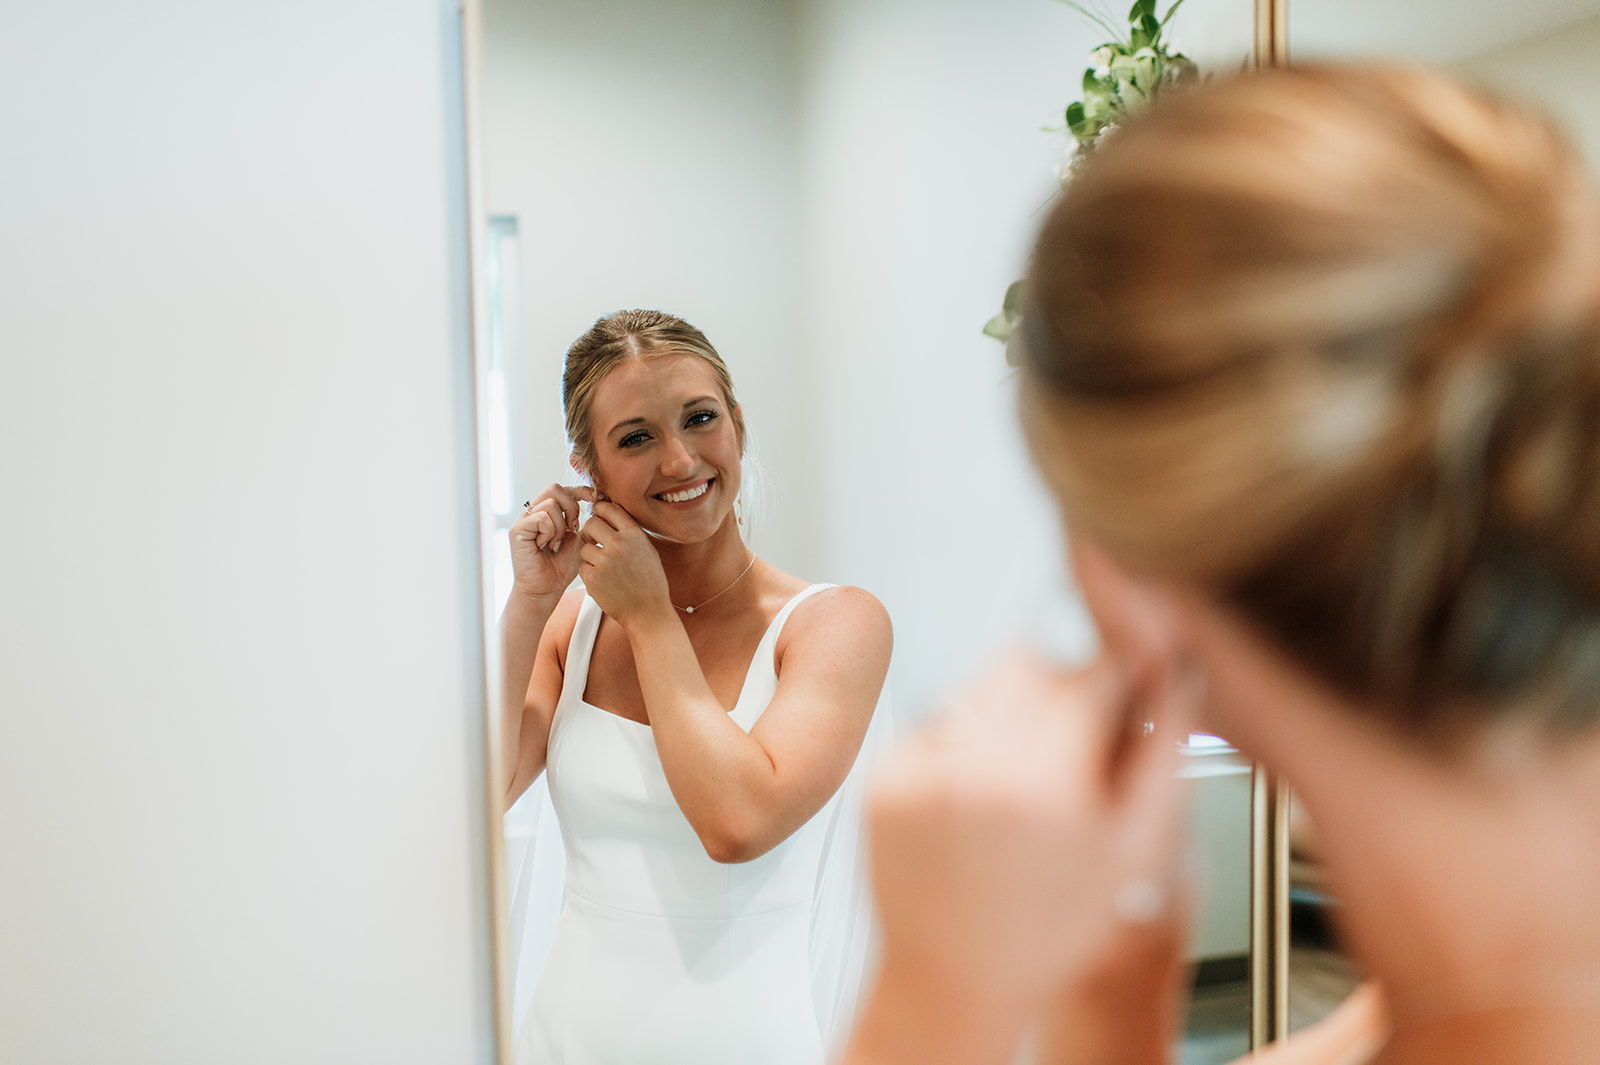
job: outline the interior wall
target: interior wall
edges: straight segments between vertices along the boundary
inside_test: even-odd
[[[810,413],[802,400],[807,354],[797,338],[800,317],[794,18],[790,0],[586,0],[488,0],[485,4],[486,169],[490,210],[519,219],[520,335],[510,370],[513,481],[522,500],[554,481],[571,484],[558,387],[565,348],[601,314],[627,307],[655,307],[682,316],[706,333],[730,367],[763,469],[767,505],[755,545],[771,562],[804,576],[817,576],[816,528],[804,488],[812,441]]]
[[[1290,57],[1296,62],[1359,57],[1450,65],[1503,46],[1506,42],[1551,32],[1597,13],[1597,0],[1525,0],[1516,4],[1486,3],[1468,7],[1457,0],[1322,0],[1289,0]],[[1529,81],[1539,76],[1537,65],[1522,73]]]
[[[1068,7],[1039,0],[997,0],[981,5],[954,0],[806,0],[803,44],[806,337],[815,403],[816,494],[829,579],[866,586],[884,599],[895,625],[894,696],[899,715],[915,720],[1005,644],[1025,637],[1068,661],[1088,657],[1095,640],[1067,575],[1058,512],[1031,465],[1016,423],[1016,378],[999,343],[980,332],[1018,276],[1073,142],[1060,128],[1065,104],[1079,97],[1084,61],[1103,36]],[[1212,774],[1199,782],[1194,828],[1205,880],[1189,953],[1193,958],[1241,954],[1247,949],[1248,795],[1234,776]],[[1173,26],[1174,44],[1222,70],[1235,69],[1250,49],[1249,4],[1191,2]]]
[[[1011,282],[1023,274],[1028,248],[1072,140],[1060,127],[1064,106],[1079,95],[1083,64],[1100,33],[1065,6],[1034,0],[1000,0],[980,5],[951,0],[807,0],[804,43],[805,340],[818,401],[813,426],[817,498],[828,579],[865,586],[883,598],[895,625],[894,697],[901,711],[914,717],[1004,641],[1052,624],[1066,652],[1084,654],[1090,635],[1068,603],[1057,515],[1030,466],[1015,422],[1015,377],[998,342],[980,333]]]
[[[0,809],[0,1059],[9,1062],[490,1062],[492,1054],[482,675],[465,269],[459,58],[455,5],[444,0],[284,0],[271,4],[66,2],[9,8],[0,37],[0,233],[0,454],[7,520],[0,536]]]

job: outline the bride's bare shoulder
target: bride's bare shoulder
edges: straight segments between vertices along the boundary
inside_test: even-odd
[[[855,645],[864,650],[881,651],[886,657],[892,647],[893,631],[889,615],[883,604],[870,592],[857,586],[835,586],[818,591],[796,607],[783,631],[779,651],[798,640],[808,643],[820,640],[833,644]]]

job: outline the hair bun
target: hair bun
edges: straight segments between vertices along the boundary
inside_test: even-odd
[[[1157,103],[1134,117],[1084,165],[1051,212],[1032,260],[1023,411],[1031,447],[1074,525],[1132,564],[1218,593],[1327,681],[1428,731],[1464,712],[1495,713],[1537,694],[1545,705],[1600,713],[1600,207],[1582,162],[1557,129],[1539,114],[1421,69],[1306,67],[1219,80]]]

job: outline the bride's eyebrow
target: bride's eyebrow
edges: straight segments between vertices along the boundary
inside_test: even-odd
[[[645,424],[647,423],[647,419],[641,416],[625,420],[614,425],[607,435],[608,437],[613,436],[621,430],[630,426]]]

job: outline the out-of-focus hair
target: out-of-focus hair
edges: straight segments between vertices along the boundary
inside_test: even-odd
[[[1023,419],[1032,450],[1071,524],[1135,567],[1207,588],[1314,673],[1416,732],[1437,737],[1509,712],[1534,712],[1555,728],[1587,726],[1600,714],[1600,208],[1582,163],[1557,129],[1539,114],[1420,69],[1304,67],[1218,81],[1164,100],[1113,132],[1071,182],[1045,224],[1035,252],[1024,319]]]
[[[741,456],[745,446],[745,426],[726,364],[702,332],[680,318],[659,311],[636,309],[615,312],[600,318],[570,346],[566,354],[562,382],[562,397],[568,442],[577,463],[584,471],[592,474],[596,457],[591,414],[594,395],[601,381],[623,360],[669,354],[688,354],[702,359],[712,367],[738,435]]]

